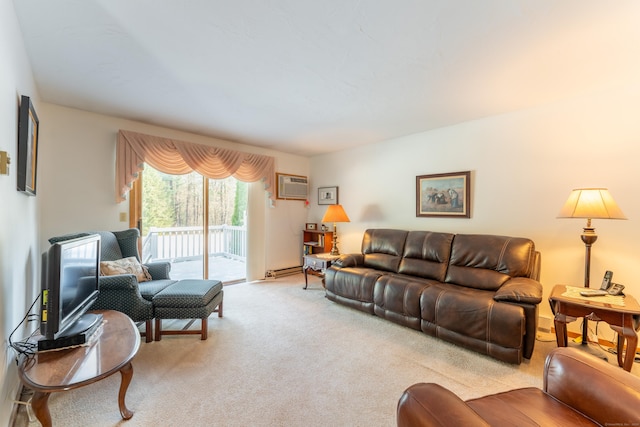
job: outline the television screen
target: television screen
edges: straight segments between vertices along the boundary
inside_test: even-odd
[[[100,235],[94,234],[83,237],[54,243],[43,256],[42,275],[42,293],[41,332],[45,339],[52,340],[83,332],[86,327],[81,320],[82,316],[88,311],[98,295],[100,251]]]

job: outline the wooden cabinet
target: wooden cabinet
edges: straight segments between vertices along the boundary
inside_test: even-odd
[[[303,255],[306,255],[330,252],[332,247],[333,232],[329,231],[309,230],[303,230]]]

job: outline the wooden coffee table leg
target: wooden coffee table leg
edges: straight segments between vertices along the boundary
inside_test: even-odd
[[[48,406],[48,401],[50,394],[45,392],[35,391],[33,396],[31,405],[35,413],[36,417],[43,427],[51,427],[52,423],[50,414]]]
[[[126,393],[133,376],[133,369],[131,361],[124,366],[120,369],[121,377],[121,383],[119,391],[118,400],[119,407],[122,418],[126,420],[130,419],[134,413],[127,408],[125,402]]]

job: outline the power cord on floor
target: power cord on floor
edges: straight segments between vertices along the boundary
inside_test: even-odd
[[[600,349],[608,353],[613,354],[617,356],[618,353],[616,344],[620,335],[614,331],[614,335],[613,339],[609,340],[613,345],[612,347],[605,347],[600,344],[599,339],[596,339],[595,343],[600,347]],[[599,336],[598,329],[600,322],[598,321],[594,323],[596,324],[594,333],[596,338]],[[634,363],[640,363],[640,356],[637,350],[634,359]]]
[[[10,347],[17,353],[15,358],[16,364],[19,364],[21,355],[22,356],[29,358],[33,357],[37,351],[37,343],[31,339],[38,331],[37,329],[31,332],[28,337],[18,341],[13,341],[13,336],[22,325],[32,322],[39,322],[40,318],[39,314],[30,312],[39,300],[40,296],[38,296],[33,302],[27,311],[27,312],[23,318],[9,336],[8,341]]]
[[[595,321],[595,330],[589,329],[588,334],[588,344],[592,344],[596,345],[604,352],[618,356],[617,355],[617,348],[615,344],[618,338],[618,334],[614,331],[614,338],[608,341],[612,343],[614,347],[603,346],[600,342],[598,338],[599,335],[598,328],[600,321]],[[547,342],[556,341],[556,337],[554,333],[550,331],[548,332],[539,330],[536,335],[536,341]],[[636,355],[634,359],[634,363],[640,363],[640,351],[636,351]],[[582,336],[580,335],[574,339],[574,342],[579,343],[581,342]],[[596,337],[596,340],[589,340],[590,336]]]

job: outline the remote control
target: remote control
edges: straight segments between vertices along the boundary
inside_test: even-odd
[[[580,295],[586,297],[604,296],[608,294],[608,292],[604,290],[590,290],[580,291]]]

